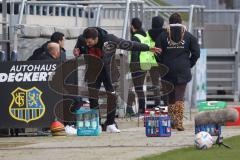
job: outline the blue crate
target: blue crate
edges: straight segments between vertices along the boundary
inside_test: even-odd
[[[76,111],[77,125],[77,135],[80,136],[96,136],[100,135],[99,126],[99,111],[94,109],[92,109],[80,108],[80,109]]]
[[[217,136],[221,135],[221,126],[217,124],[205,124],[207,125],[203,125],[195,126],[195,134],[197,134],[199,132],[203,131],[207,132],[212,136]]]
[[[171,135],[171,128],[170,117],[167,115],[160,115],[158,116],[150,116],[146,117],[146,127],[145,125],[146,131],[146,136],[149,137],[170,137]]]

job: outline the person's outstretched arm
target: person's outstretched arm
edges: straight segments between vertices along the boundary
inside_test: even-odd
[[[149,51],[149,50],[156,53],[160,53],[161,51],[161,49],[159,48],[155,48],[157,47],[150,48],[148,45],[133,41],[124,40],[124,39],[116,37],[115,35],[109,35],[108,39],[108,43],[114,43],[118,49],[120,49],[130,51]]]

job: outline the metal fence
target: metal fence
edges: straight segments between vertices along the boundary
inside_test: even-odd
[[[18,20],[20,20],[15,24],[10,24],[11,26],[18,25],[22,23],[22,18],[26,15],[53,16],[76,17],[76,26],[80,26],[77,22],[77,18],[83,18],[88,19],[89,26],[101,26],[101,19],[109,19],[113,21],[119,19],[123,20],[122,26],[118,26],[122,33],[123,38],[129,38],[129,21],[134,17],[139,17],[143,20],[145,28],[149,30],[151,22],[151,17],[159,15],[163,16],[167,22],[170,15],[174,12],[179,12],[183,14],[189,31],[196,35],[200,44],[204,47],[203,38],[204,27],[204,23],[210,23],[221,24],[221,15],[217,15],[220,14],[227,13],[229,17],[229,21],[234,22],[233,26],[237,27],[236,20],[239,14],[239,10],[208,10],[203,6],[194,5],[190,6],[153,6],[149,7],[143,6],[143,1],[96,1],[98,2],[90,1],[28,1],[24,0],[21,2],[12,3],[11,12],[14,16],[15,12],[19,16]],[[124,101],[126,102],[127,92],[125,89],[127,85],[127,82],[124,76],[120,77],[120,89],[121,97],[124,97]],[[127,69],[126,65],[126,55],[122,52],[120,59],[120,67],[121,75],[124,75]],[[239,33],[235,34],[237,30],[235,28],[232,35],[232,48],[236,48],[239,44]],[[191,101],[193,84],[191,83],[187,93],[188,93],[188,101],[191,107]],[[215,18],[215,21],[211,21],[211,16],[216,17],[216,15],[219,16],[219,21]],[[126,104],[121,104],[122,107]]]

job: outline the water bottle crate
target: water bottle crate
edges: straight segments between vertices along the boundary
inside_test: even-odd
[[[158,116],[147,116],[146,119],[146,136],[149,137],[170,137],[171,135],[171,128],[170,117],[167,115],[162,115]]]
[[[157,108],[151,109],[146,109],[144,113],[144,127],[146,127],[146,117],[149,117],[151,114],[155,116],[166,115],[167,115],[168,111],[166,107],[164,106],[162,106]]]
[[[197,134],[199,132],[203,131],[207,132],[212,136],[217,136],[221,135],[221,126],[217,124],[207,124],[205,125],[201,125],[195,126],[195,134]]]
[[[80,109],[76,111],[77,127],[77,135],[80,136],[96,136],[100,135],[99,126],[99,111],[94,109],[92,109],[80,108]]]

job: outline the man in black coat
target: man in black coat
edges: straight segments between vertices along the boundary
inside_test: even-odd
[[[170,82],[174,85],[174,89],[168,96],[169,113],[172,119],[172,128],[176,128],[180,131],[184,131],[183,124],[184,100],[184,96],[187,83],[191,80],[192,75],[191,74],[191,69],[196,63],[200,55],[200,48],[196,38],[190,33],[186,31],[186,27],[182,23],[182,19],[179,13],[173,13],[169,19],[169,26],[167,32],[163,32],[158,38],[156,42],[156,46],[161,48],[162,52],[160,56],[160,61],[169,68],[169,72],[163,77],[163,79]]]
[[[66,50],[64,48],[65,37],[63,33],[59,32],[54,32],[51,36],[50,41],[48,41],[41,46],[41,47],[36,49],[35,51],[34,49],[33,55],[32,55],[27,59],[30,60],[37,60],[41,59],[44,54],[47,53],[47,47],[48,43],[53,42],[57,43],[59,44],[61,49],[60,58],[61,61],[66,61]]]
[[[51,36],[50,41],[48,41],[41,46],[41,47],[34,50],[33,55],[31,55],[28,59],[28,61],[35,60],[60,60],[62,63],[66,61],[66,51],[64,47],[65,43],[65,36],[63,33],[59,32],[54,32]],[[81,106],[83,102],[81,97],[69,95],[70,96],[63,96],[64,99],[71,99],[73,100],[73,104],[70,107],[70,111],[72,111],[76,110]],[[60,57],[56,59],[57,58],[52,58],[51,54],[50,56],[48,50],[48,45],[52,43],[57,43],[60,49]],[[78,75],[75,70],[75,72],[70,75],[66,80],[66,83],[71,84],[77,85],[78,81]],[[72,122],[64,122],[67,124],[72,124]],[[65,76],[64,78],[66,78]]]
[[[48,44],[47,42],[46,49],[44,52],[44,54],[39,54],[39,55],[35,57],[34,56],[32,60],[60,60],[61,53],[60,49],[60,45],[57,43],[53,42],[49,42]],[[36,58],[38,59],[35,59]]]
[[[139,50],[146,51],[150,50],[154,52],[160,52],[160,48],[150,48],[149,46],[135,42],[129,41],[119,38],[112,34],[108,34],[107,31],[97,27],[90,27],[85,29],[82,35],[80,35],[77,42],[75,46],[74,52],[73,52],[75,56],[79,56],[81,54],[86,54],[95,58],[101,61],[103,65],[100,73],[95,74],[94,71],[96,66],[94,63],[87,63],[88,67],[88,72],[96,75],[94,76],[88,76],[87,74],[85,78],[88,84],[90,107],[97,109],[99,108],[98,99],[98,95],[102,82],[104,86],[107,93],[107,119],[105,124],[106,126],[106,132],[119,133],[120,131],[116,126],[114,121],[116,112],[116,103],[117,97],[114,89],[112,83],[117,80],[118,76],[112,76],[112,74],[116,68],[114,61],[114,57],[116,49],[120,49],[132,51]]]

